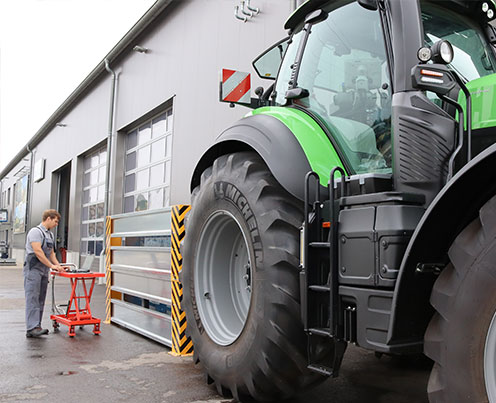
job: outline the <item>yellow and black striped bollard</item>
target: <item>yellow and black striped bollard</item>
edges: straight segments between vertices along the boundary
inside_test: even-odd
[[[193,344],[190,338],[186,336],[186,316],[181,307],[183,292],[182,286],[179,280],[179,274],[182,268],[182,256],[180,250],[180,244],[185,235],[184,219],[191,207],[188,205],[176,205],[172,207],[171,222],[171,278],[172,300],[171,312],[172,320],[172,355],[181,356],[188,356],[193,354]]]

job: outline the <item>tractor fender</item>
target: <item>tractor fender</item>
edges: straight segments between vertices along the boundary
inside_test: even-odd
[[[306,155],[294,134],[282,121],[273,116],[261,114],[244,117],[221,133],[217,138],[215,144],[204,153],[194,170],[191,182],[191,191],[199,185],[202,172],[211,165],[216,158],[225,154],[240,151],[252,150],[258,153],[267,165],[272,174],[285,190],[300,200],[304,200],[304,180],[306,173],[312,170]]]
[[[496,143],[469,162],[446,184],[426,210],[411,238],[403,258],[394,292],[392,307],[392,314],[388,332],[388,345],[417,345],[422,342],[425,330],[432,316],[433,310],[429,302],[432,287],[437,277],[429,268],[437,267],[441,270],[448,262],[448,250],[456,237],[468,224],[478,216],[479,210],[496,192]],[[418,264],[428,264],[421,268]]]

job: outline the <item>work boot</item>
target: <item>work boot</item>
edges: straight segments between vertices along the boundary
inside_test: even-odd
[[[26,333],[26,337],[29,338],[37,338],[48,333],[43,330],[44,329],[38,328],[33,328],[35,329],[28,330]]]
[[[41,331],[43,335],[44,334],[45,335],[49,333],[49,330],[48,329],[44,329],[39,326],[37,327],[36,328],[36,329]]]

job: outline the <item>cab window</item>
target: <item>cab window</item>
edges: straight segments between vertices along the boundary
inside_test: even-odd
[[[329,129],[354,173],[391,172],[391,93],[390,78],[380,17],[377,11],[366,10],[355,1],[335,9],[327,10],[329,14],[326,20],[313,26],[303,56],[299,75],[297,79],[298,86],[308,90],[310,95],[294,102],[310,111]],[[284,61],[276,87],[276,102],[282,105],[286,102],[284,96],[291,74],[290,64],[294,61],[294,55],[292,61]],[[286,55],[295,54],[300,33],[295,36]]]

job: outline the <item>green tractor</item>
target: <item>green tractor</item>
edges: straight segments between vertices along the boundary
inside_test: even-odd
[[[281,400],[328,377],[337,377],[348,342],[379,353],[401,356],[425,353],[434,363],[428,386],[430,402],[496,402],[496,118],[496,31],[490,23],[496,16],[494,1],[444,0],[309,0],[298,8],[285,23],[290,35],[256,58],[253,65],[260,77],[273,80],[267,89],[258,88],[249,114],[222,133],[197,164],[192,180],[192,209],[187,219],[182,279],[189,334],[195,346],[195,360],[202,363],[209,383],[214,383],[221,394],[231,394],[238,400],[248,395],[258,400]]]

